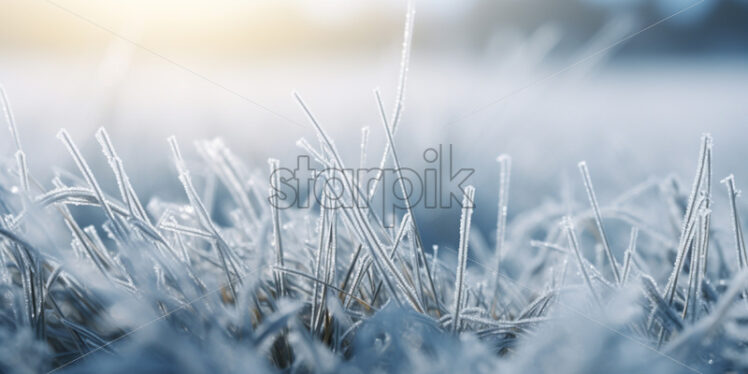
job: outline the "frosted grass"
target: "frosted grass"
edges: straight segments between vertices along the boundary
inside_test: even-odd
[[[497,253],[470,250],[471,218],[477,196],[473,187],[466,188],[460,221],[453,225],[461,235],[455,249],[433,245],[426,252],[414,218],[419,212],[409,207],[393,231],[384,229],[375,212],[367,207],[291,209],[281,210],[255,190],[278,188],[278,161],[270,160],[269,180],[261,184],[220,141],[196,142],[197,160],[188,162],[173,136],[168,142],[187,199],[183,202],[157,199],[142,205],[105,129],[95,133],[117,185],[118,198],[108,194],[66,131],[59,134],[83,177],[61,172],[49,191],[15,167],[3,171],[0,277],[5,295],[0,332],[15,339],[0,352],[22,345],[35,353],[44,370],[113,370],[123,358],[140,360],[143,369],[164,361],[171,367],[211,367],[221,371],[234,371],[249,359],[264,371],[283,370],[299,372],[362,370],[427,371],[429,360],[450,361],[464,369],[478,364],[526,371],[525,358],[546,341],[583,338],[590,344],[602,344],[596,355],[572,344],[577,361],[560,360],[558,372],[575,372],[580,360],[597,360],[597,354],[619,363],[624,354],[629,362],[620,368],[653,360],[663,372],[678,372],[688,367],[700,372],[748,369],[735,356],[746,342],[741,325],[747,314],[744,277],[735,275],[746,265],[738,196],[732,175],[725,179],[734,251],[724,254],[712,227],[710,189],[711,140],[705,136],[695,182],[688,199],[677,191],[658,190],[644,195],[641,185],[625,191],[611,203],[562,218],[561,211],[542,206],[527,219],[507,219],[509,168],[507,155],[500,166],[497,241],[505,259],[498,268]],[[590,242],[602,247],[600,232],[583,224],[608,219],[611,248],[625,248],[619,283],[584,258]],[[655,199],[666,215],[675,208],[686,223],[678,238],[668,237],[660,227],[646,227],[638,209]],[[345,167],[331,140],[298,96],[323,143],[316,157],[322,166]],[[219,226],[203,201],[219,192],[206,181],[213,177],[229,191],[212,210],[225,209],[232,220]],[[566,328],[568,310],[608,327],[594,334]],[[104,220],[95,226],[80,227],[80,215],[69,208],[80,204],[104,211]],[[395,167],[403,167],[379,95],[375,96]],[[349,201],[359,196],[360,188],[344,175],[326,175],[343,179],[343,197]],[[0,355],[2,367],[22,370],[38,366]],[[666,205],[671,193],[688,202],[679,208]],[[649,348],[651,356],[628,356],[642,345]],[[735,257],[736,269],[724,269],[722,257]],[[616,336],[616,348],[607,349],[604,336]],[[167,352],[193,352],[187,362]],[[632,314],[614,306],[626,297]],[[668,248],[654,232],[680,244]],[[194,178],[188,170],[193,167],[210,171]],[[460,349],[472,349],[482,354],[459,357]],[[438,257],[445,250],[456,253],[456,260]],[[416,329],[402,328],[399,319],[409,320]],[[240,352],[230,360],[218,359],[229,352]],[[303,140],[302,150],[318,152]],[[525,234],[543,228],[544,236]],[[120,299],[129,300],[126,308],[118,307]],[[569,255],[577,261],[569,271]]]

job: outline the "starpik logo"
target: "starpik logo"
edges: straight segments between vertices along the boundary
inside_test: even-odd
[[[450,209],[454,203],[460,205],[469,179],[476,171],[471,168],[458,168],[454,166],[452,145],[440,145],[425,149],[422,153],[424,168],[417,170],[409,167],[391,168],[339,168],[331,166],[320,169],[311,166],[311,157],[302,154],[296,158],[296,166],[292,169],[273,165],[270,177],[270,204],[278,209],[307,208],[315,204],[323,208],[335,209],[340,208],[359,208],[378,209],[385,220],[386,227],[392,227],[392,218],[400,211],[418,207],[428,209]]]

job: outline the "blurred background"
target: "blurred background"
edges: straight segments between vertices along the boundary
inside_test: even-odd
[[[415,26],[403,117],[396,142],[405,165],[422,166],[422,150],[440,144],[453,144],[455,166],[476,169],[471,181],[477,188],[476,227],[489,238],[495,225],[499,153],[510,153],[514,159],[509,217],[570,190],[574,196],[584,197],[576,163],[587,159],[602,204],[650,176],[664,176],[674,172],[688,184],[695,170],[700,133],[711,132],[715,139],[715,180],[734,172],[739,181],[748,181],[744,159],[748,159],[748,0],[421,0],[416,2]],[[32,173],[47,184],[53,166],[72,167],[72,161],[55,135],[60,127],[67,128],[94,168],[105,170],[106,163],[92,134],[103,125],[110,132],[136,189],[146,197],[156,194],[183,200],[165,138],[175,133],[189,157],[196,158],[191,141],[219,136],[251,166],[265,170],[267,157],[279,158],[290,167],[299,151],[294,144],[299,137],[316,138],[290,93],[295,90],[301,94],[353,166],[358,164],[360,128],[371,126],[369,165],[379,162],[384,139],[372,90],[380,88],[389,113],[395,101],[406,7],[405,1],[218,0],[214,1],[0,0],[0,80],[11,102]],[[428,242],[456,243],[458,211],[418,213]],[[0,139],[2,157],[11,157],[15,149],[7,132]],[[113,189],[114,178],[101,181]]]

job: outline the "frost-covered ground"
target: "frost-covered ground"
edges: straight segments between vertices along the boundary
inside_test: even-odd
[[[466,193],[475,208],[429,209],[417,204],[412,215],[399,212],[393,228],[382,227],[380,212],[360,202],[357,209],[272,209],[267,158],[280,158],[280,167],[294,167],[297,155],[310,152],[295,145],[298,138],[307,138],[318,168],[359,165],[361,127],[370,127],[366,166],[377,166],[387,139],[372,88],[381,88],[387,120],[392,121],[398,71],[391,54],[305,60],[303,64],[250,63],[240,66],[217,66],[196,60],[179,60],[214,84],[148,55],[132,59],[115,57],[139,52],[114,44],[111,58],[48,59],[43,56],[13,55],[0,61],[0,74],[15,116],[22,153],[8,131],[0,140],[3,164],[0,173],[0,284],[0,371],[5,372],[474,372],[740,372],[747,370],[746,250],[741,230],[746,203],[721,179],[734,172],[738,188],[748,182],[745,168],[748,70],[740,58],[592,61],[564,70],[588,54],[582,52],[565,60],[544,61],[542,34],[512,55],[464,58],[413,53],[405,104],[393,143],[401,165],[422,168],[424,149],[452,145],[456,167],[476,169]],[[289,93],[298,90],[320,125],[316,127]],[[353,182],[342,184],[343,200],[352,201],[358,190]],[[494,160],[502,153],[512,156],[501,165]],[[585,190],[586,169],[594,186]],[[267,112],[249,99],[292,121]],[[499,212],[506,205],[506,227]]]
[[[398,136],[408,143],[401,151],[404,164],[421,166],[423,150],[433,146],[452,144],[458,166],[476,169],[472,183],[496,187],[496,155],[506,152],[514,157],[514,183],[527,193],[513,195],[509,216],[558,194],[565,182],[581,198],[575,167],[579,160],[587,160],[602,188],[602,198],[612,198],[626,186],[671,173],[687,179],[695,140],[705,131],[714,135],[717,146],[716,176],[738,173],[748,153],[744,148],[745,121],[748,117],[744,89],[748,84],[748,69],[741,58],[687,58],[633,59],[604,64],[595,59],[549,79],[543,79],[587,55],[582,52],[564,60],[543,63],[531,47],[504,56],[479,58],[414,53],[409,75],[403,125]],[[384,53],[357,57],[348,55],[284,64],[247,61],[230,66],[215,66],[186,58],[183,63],[208,78],[302,125],[295,125],[193,75],[145,53],[134,51],[133,63],[103,63],[100,54],[86,59],[60,59],[33,55],[9,56],[0,60],[3,81],[24,130],[35,134],[29,145],[29,163],[40,173],[49,173],[47,164],[72,166],[53,134],[63,126],[80,142],[85,155],[96,155],[99,147],[88,139],[103,125],[122,143],[121,156],[139,167],[129,173],[146,198],[176,188],[176,181],[159,176],[170,167],[165,139],[175,133],[184,142],[219,137],[250,165],[262,167],[268,157],[279,158],[285,166],[294,165],[296,156],[303,152],[293,145],[298,138],[315,136],[290,94],[295,89],[309,101],[346,156],[358,158],[360,127],[370,126],[372,147],[383,147],[384,139],[371,89],[379,87],[385,100],[393,101],[397,79],[397,50]],[[491,232],[496,216],[488,209],[479,209],[477,225],[486,233]],[[456,240],[455,232],[443,237],[446,226],[431,230],[424,228],[438,243],[449,238]],[[496,206],[496,193],[480,191],[477,197],[481,205]],[[454,121],[502,97],[500,102],[459,122]],[[95,168],[106,168],[105,161],[94,157],[91,161]],[[439,211],[423,216],[425,220],[437,213],[440,218],[448,212]],[[101,182],[113,188],[111,179]],[[7,137],[2,146],[11,147]]]

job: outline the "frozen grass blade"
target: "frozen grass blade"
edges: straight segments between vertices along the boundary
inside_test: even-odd
[[[624,261],[622,279],[621,283],[625,284],[628,279],[631,269],[632,258],[636,255],[636,248],[638,236],[638,228],[634,226],[631,229],[628,249],[626,251],[624,257]]]
[[[399,77],[398,82],[395,105],[393,111],[391,129],[392,135],[396,134],[400,120],[404,104],[405,90],[407,80],[410,57],[415,17],[415,0],[408,0],[407,7],[405,24],[404,28]],[[385,144],[378,171],[368,195],[368,200],[372,199],[375,193],[384,168],[391,145]]]
[[[322,307],[327,305],[328,284],[334,284],[336,260],[337,254],[337,217],[336,210],[333,210],[330,219],[329,239],[325,249],[325,258],[324,281],[322,285],[322,289],[320,306],[318,311],[316,324],[317,328],[321,328],[323,318]],[[313,332],[317,332],[314,329]]]
[[[114,147],[106,130],[102,126],[96,133],[96,137],[102,147],[102,150],[107,158],[111,167],[115,174],[122,198],[130,211],[131,215],[136,216],[150,225],[150,220],[134,190],[126,173],[125,174],[123,163],[116,152]]]
[[[22,150],[20,139],[17,129],[13,112],[8,99],[5,91],[2,85],[0,85],[0,99],[2,103],[4,115],[7,123],[13,140],[17,150]]]
[[[701,262],[705,256],[703,255],[708,245],[709,217],[710,213],[707,209],[703,208],[699,211],[698,222],[698,229],[696,234],[696,238],[691,251],[691,256],[689,268],[689,274],[688,287],[686,291],[686,298],[682,313],[682,318],[693,323],[701,301],[700,298],[701,291],[700,282],[700,274],[702,267]]]
[[[712,139],[710,134],[704,134],[701,139],[701,144],[697,171],[688,200],[686,212],[682,221],[681,233],[685,233],[687,225],[693,218],[694,213],[697,207],[697,199],[699,191],[704,187],[708,189],[710,188],[709,184],[711,165],[711,155]]]
[[[172,136],[167,139],[171,147],[172,152],[179,174],[179,178],[184,188],[190,202],[196,212],[197,217],[205,228],[208,229],[215,238],[217,243],[216,247],[221,265],[227,279],[227,283],[231,292],[233,300],[237,300],[237,293],[235,288],[234,281],[229,270],[228,265],[230,258],[227,252],[230,248],[226,242],[220,234],[210,218],[210,216],[201,201],[192,183],[181,152],[175,137]],[[234,270],[238,276],[238,272],[234,266]],[[241,277],[237,279],[241,282]]]
[[[341,289],[345,289],[347,286],[354,271],[356,267],[357,262],[361,254],[363,246],[359,244],[356,249],[352,256],[351,260],[347,268],[345,275],[341,284]],[[344,302],[345,304],[345,299]]]
[[[498,211],[495,252],[496,260],[496,275],[493,284],[495,288],[494,298],[493,303],[498,297],[499,287],[501,258],[502,256],[506,233],[507,208],[508,202],[509,186],[511,174],[511,156],[502,153],[497,159],[500,165],[499,184],[499,192]]]
[[[15,154],[16,159],[18,167],[19,175],[21,190],[26,193],[30,192],[28,168],[25,154],[22,150],[18,150]]]
[[[679,241],[675,263],[667,284],[664,295],[669,305],[672,303],[678,281],[678,277],[683,265],[684,260],[693,238],[693,229],[695,225],[694,212],[701,205],[705,198],[704,196],[699,196],[699,193],[709,181],[712,139],[710,135],[706,134],[702,136],[699,159],[696,176],[693,183],[686,210],[682,223],[681,236]],[[710,188],[707,184],[706,189]]]
[[[731,174],[725,178],[720,182],[726,185],[730,206],[732,230],[734,238],[739,270],[744,269],[748,263],[748,253],[746,253],[746,249],[741,222],[737,209],[736,199],[741,193],[736,189],[734,176]]]
[[[573,223],[572,218],[567,216],[563,220],[562,224],[564,225],[569,246],[573,251],[576,257],[579,269],[583,276],[585,282],[597,305],[602,308],[601,300],[591,282],[589,274],[588,274],[586,262],[583,257],[580,250]]]
[[[695,178],[693,183],[682,224],[681,235],[677,249],[675,262],[663,294],[668,306],[672,305],[678,284],[679,275],[682,270],[688,251],[691,249],[695,234],[694,229],[696,225],[694,212],[702,207],[703,204],[708,204],[711,178],[711,154],[712,140],[710,134],[704,134],[701,139],[701,144],[699,157],[699,161]],[[658,346],[661,345],[665,337],[664,325],[659,334]],[[652,314],[648,326],[651,326]],[[653,313],[657,312],[656,308]]]
[[[241,182],[241,178],[238,174],[238,172],[231,164],[231,157],[230,153],[221,140],[217,139],[211,142],[201,142],[197,143],[197,148],[201,155],[209,164],[212,170],[220,181],[228,190],[231,196],[241,209],[241,213],[247,217],[244,219],[254,225],[259,221],[259,216],[257,211],[250,201],[250,199]],[[206,187],[206,194],[212,195],[212,190]],[[215,181],[215,178],[209,178],[208,182]],[[215,186],[215,182],[209,185]]]
[[[276,262],[275,266],[285,268],[282,240],[281,239],[281,233],[280,216],[278,206],[278,194],[280,191],[280,174],[278,173],[279,167],[279,161],[275,159],[268,160],[271,179],[269,195],[271,212],[273,221],[273,240],[276,256]],[[276,279],[277,291],[279,296],[285,295],[286,291],[285,282],[285,277],[281,272],[276,272]]]
[[[116,218],[110,207],[107,203],[102,190],[94,176],[93,173],[78,149],[73,142],[66,130],[62,129],[58,134],[58,138],[63,142],[72,156],[76,164],[91,188],[92,188],[101,205],[104,210],[107,217],[112,223],[116,235],[123,241],[126,237],[126,236],[119,222]]]
[[[322,276],[322,271],[324,252],[329,240],[328,220],[329,210],[325,208],[324,202],[323,205],[320,209],[320,217],[318,226],[319,232],[319,240],[317,250],[315,253],[314,266],[314,275],[315,279],[320,279]],[[322,304],[319,302],[320,296],[320,285],[316,282],[313,286],[312,307],[312,331],[316,331],[317,329],[318,314],[321,313]]]
[[[464,297],[464,280],[468,254],[468,245],[471,222],[475,199],[474,200],[475,190],[473,186],[466,186],[462,202],[462,208],[460,224],[460,236],[457,265],[454,296],[453,317],[451,328],[452,332],[456,333],[460,330],[461,314],[460,316]]]
[[[577,165],[582,175],[588,198],[593,210],[597,227],[599,232],[602,245],[614,275],[616,283],[620,284],[622,282],[617,263],[610,247],[608,239],[605,232],[599,207],[592,183],[587,165],[584,160]]]
[[[410,222],[412,223],[411,238],[413,245],[412,267],[415,279],[415,287],[418,294],[419,302],[423,302],[421,292],[422,288],[419,267],[419,260],[423,251],[421,239],[420,235],[408,194],[405,185],[405,180],[403,176],[401,166],[394,144],[393,134],[388,125],[384,111],[381,98],[378,90],[375,90],[375,95],[378,105],[381,119],[387,138],[387,142],[390,146],[399,184],[406,207],[407,214],[410,216]],[[429,280],[433,291],[433,280],[431,280],[429,275]]]

